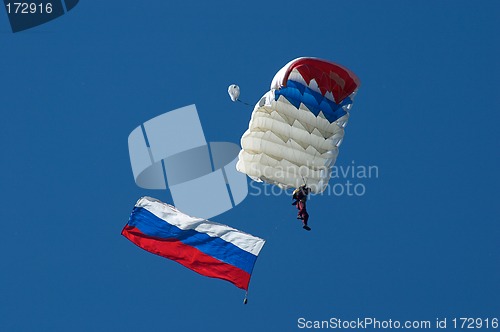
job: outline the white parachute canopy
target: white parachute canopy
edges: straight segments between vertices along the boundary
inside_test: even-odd
[[[240,89],[238,85],[234,84],[233,84],[228,87],[228,93],[232,101],[235,102],[238,100],[240,93]]]
[[[335,163],[344,135],[344,129],[348,120],[353,98],[359,86],[359,80],[355,74],[342,66],[328,61],[315,58],[299,58],[290,62],[277,73],[269,90],[254,107],[247,131],[241,137],[241,149],[236,167],[238,171],[246,174],[255,181],[262,181],[284,188],[297,188],[305,184],[310,188],[312,193],[321,193],[326,189],[331,175],[331,170]]]

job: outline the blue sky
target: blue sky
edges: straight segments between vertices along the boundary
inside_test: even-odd
[[[381,320],[430,320],[459,317],[500,318],[499,147],[498,40],[500,5],[497,1],[436,1],[425,4],[408,1],[322,1],[310,6],[301,1],[277,2],[225,2],[107,1],[99,4],[82,0],[70,13],[41,26],[13,35],[5,12],[0,9],[0,123],[2,226],[0,288],[0,325],[4,331],[173,331],[295,331],[300,317],[310,320],[373,318]],[[242,89],[241,99],[254,104],[268,89],[272,77],[285,63],[299,56],[314,56],[341,63],[356,73],[362,81],[336,165],[377,165],[379,178],[357,179],[366,189],[364,196],[315,196],[309,203],[311,232],[302,231],[288,196],[249,196],[240,206],[214,219],[268,240],[255,266],[247,306],[242,305],[243,291],[226,282],[200,276],[174,263],[141,250],[119,235],[137,198],[147,194],[168,202],[168,193],[141,189],[135,185],[128,156],[127,136],[141,123],[167,111],[195,103],[208,141],[238,142],[248,125],[251,109],[230,101],[226,86],[236,82]]]

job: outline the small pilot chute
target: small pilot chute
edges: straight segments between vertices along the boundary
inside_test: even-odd
[[[233,84],[228,87],[228,93],[232,101],[235,102],[238,100],[240,93],[240,89],[238,85]]]

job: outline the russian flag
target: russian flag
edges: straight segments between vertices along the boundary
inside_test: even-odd
[[[264,244],[265,240],[240,231],[231,227],[206,220],[189,216],[179,211],[172,206],[150,197],[142,197],[135,205],[127,225],[122,229],[122,235],[144,250],[175,261],[196,272],[208,277],[224,279],[247,291],[254,264]]]

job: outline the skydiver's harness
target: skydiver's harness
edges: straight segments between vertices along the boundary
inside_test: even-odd
[[[297,205],[299,201],[304,202],[308,201],[307,200],[307,196],[310,190],[310,189],[304,186],[300,186],[302,187],[295,189],[293,193],[292,198],[295,201],[291,204],[293,205]]]

